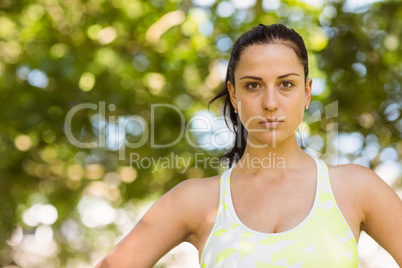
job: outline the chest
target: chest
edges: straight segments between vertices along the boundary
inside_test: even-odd
[[[316,186],[317,184],[315,179],[307,180],[302,180],[295,178],[287,182],[273,183],[267,184],[262,183],[254,185],[248,185],[248,187],[241,182],[233,181],[230,186],[230,197],[235,213],[244,224],[252,229],[262,232],[273,233],[283,232],[293,228],[305,219],[312,209],[316,196]]]

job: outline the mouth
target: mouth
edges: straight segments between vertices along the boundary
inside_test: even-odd
[[[278,117],[268,117],[264,120],[259,122],[259,123],[262,127],[269,128],[275,128],[279,125],[285,122],[285,118],[284,116],[280,116]]]

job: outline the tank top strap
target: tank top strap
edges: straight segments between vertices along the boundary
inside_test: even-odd
[[[332,192],[329,174],[328,167],[324,160],[316,158],[315,159],[318,166],[318,179],[321,183],[319,184],[321,185],[320,194],[329,194],[333,199],[334,197],[333,192]]]
[[[324,160],[319,160],[321,163],[321,167],[322,185],[321,189],[322,200],[320,205],[321,207],[330,208],[334,207],[338,214],[341,218],[343,222],[346,229],[346,235],[348,240],[353,240],[356,245],[357,245],[357,243],[352,232],[350,227],[337,203],[331,184],[329,173],[329,170],[327,165]]]
[[[232,167],[223,172],[220,179],[220,185],[219,204],[218,215],[221,215],[223,211],[227,209],[228,207],[228,199],[227,194],[230,193],[230,178],[231,170],[232,172],[234,166],[232,166]]]
[[[325,163],[321,159],[314,157],[313,158],[315,161],[316,165],[317,177],[316,175],[317,181],[317,186],[318,188],[316,190],[319,197],[322,194],[325,187],[326,181],[325,183],[326,171],[326,167]]]

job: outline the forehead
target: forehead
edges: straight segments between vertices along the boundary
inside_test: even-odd
[[[289,46],[282,44],[259,44],[257,45],[252,45],[246,48],[241,54],[235,73],[249,73],[255,75],[259,73],[270,73],[274,75],[280,75],[284,73],[294,72],[299,73],[302,75],[304,71],[303,67],[294,50]]]

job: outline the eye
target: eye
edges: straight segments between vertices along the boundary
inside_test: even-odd
[[[247,88],[253,90],[257,89],[259,85],[257,84],[259,83],[253,82],[249,83],[246,85]]]
[[[284,88],[287,89],[288,89],[294,86],[294,84],[290,81],[282,81],[280,85]]]

